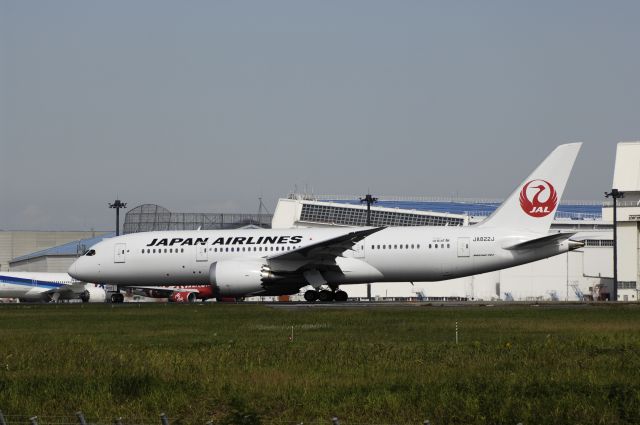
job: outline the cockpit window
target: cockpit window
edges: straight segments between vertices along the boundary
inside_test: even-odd
[[[96,253],[97,252],[93,249],[88,250],[85,254],[87,256],[94,256]]]

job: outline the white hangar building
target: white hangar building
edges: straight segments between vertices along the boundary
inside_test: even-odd
[[[617,240],[618,262],[618,296],[619,300],[631,299],[630,294],[637,293],[638,289],[637,284],[640,278],[640,142],[627,142],[617,144],[616,160],[612,187],[624,193],[623,198],[617,200]],[[603,219],[608,222],[613,222],[613,213],[612,202],[608,202],[603,211]]]

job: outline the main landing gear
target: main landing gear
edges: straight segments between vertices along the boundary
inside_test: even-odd
[[[304,293],[304,297],[307,302],[314,302],[319,300],[321,302],[329,302],[334,301],[339,302],[343,302],[347,301],[348,295],[345,291],[339,290],[332,290],[324,289],[322,290],[309,290]]]

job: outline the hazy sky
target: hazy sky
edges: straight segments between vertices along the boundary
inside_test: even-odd
[[[611,186],[616,142],[640,139],[640,2],[634,1],[336,1],[142,1],[48,1],[0,0],[0,229],[111,229],[114,213],[106,205],[118,196],[132,207],[144,203],[157,203],[177,212],[256,212],[261,194],[272,212],[278,197],[305,186],[320,194],[438,195],[503,198],[558,144],[574,141],[585,142],[564,198],[600,200]]]

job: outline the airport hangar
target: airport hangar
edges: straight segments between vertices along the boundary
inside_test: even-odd
[[[585,248],[525,265],[469,277],[439,282],[423,282],[373,283],[370,288],[372,297],[391,299],[406,298],[436,300],[512,300],[519,301],[608,299],[612,290],[613,268],[612,203],[564,202],[559,208],[550,232],[577,232],[575,237],[585,241]],[[355,196],[331,196],[317,197],[295,194],[279,200],[274,214],[173,213],[157,205],[145,204],[127,211],[123,227],[124,233],[158,230],[209,229],[252,227],[282,228],[324,226],[366,226],[366,209]],[[640,256],[640,142],[618,143],[613,186],[626,193],[624,200],[618,202],[618,300],[635,302],[639,299],[637,286]],[[457,226],[477,223],[490,214],[500,201],[423,198],[381,198],[371,209],[371,224],[375,226]],[[75,235],[94,236],[31,253],[15,256],[10,253],[19,252],[12,240],[32,240],[35,236],[22,237],[20,232],[0,232],[0,260],[11,257],[10,270],[39,271],[64,271],[85,248],[110,234],[103,232],[56,232],[60,240]],[[347,289],[351,297],[367,297],[367,285],[349,285]],[[7,269],[1,262],[2,271]]]

